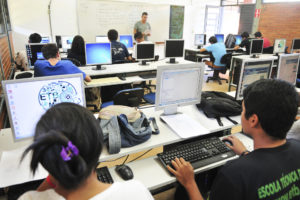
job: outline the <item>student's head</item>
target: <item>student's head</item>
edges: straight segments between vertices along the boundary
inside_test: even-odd
[[[39,163],[52,175],[62,188],[69,190],[75,189],[84,184],[84,182],[96,168],[102,148],[102,133],[99,124],[91,112],[79,105],[71,103],[60,103],[51,108],[41,117],[36,126],[34,140],[33,144],[26,149],[23,155],[24,156],[30,151],[32,150],[31,170],[35,173],[36,170]]]
[[[217,38],[215,36],[211,36],[209,39],[209,43],[213,44],[217,43]]]
[[[148,13],[147,12],[143,12],[142,15],[142,21],[143,23],[147,21],[148,15]]]
[[[262,36],[261,32],[257,32],[254,34],[255,38],[261,38]]]
[[[293,85],[281,80],[264,79],[255,82],[248,86],[243,92],[243,96],[244,100],[243,104],[242,123],[243,129],[245,133],[251,134],[251,129],[248,125],[258,119],[259,124],[265,133],[273,139],[285,139],[288,131],[292,125],[294,121],[295,117],[297,113],[298,101],[299,97],[295,90]]]
[[[140,32],[136,32],[134,35],[134,39],[135,39],[137,43],[143,42],[144,40],[144,35]]]
[[[55,45],[57,44],[46,44],[46,45],[42,47],[42,53],[44,58],[48,60],[49,59],[51,58],[55,58],[59,57],[59,50],[57,46]]]
[[[73,52],[79,54],[84,54],[85,52],[85,43],[83,37],[79,35],[76,35],[73,39],[71,48],[71,52]]]
[[[116,41],[118,38],[118,32],[114,29],[112,29],[108,31],[107,35],[109,40],[112,41]]]
[[[241,35],[242,38],[245,39],[249,38],[249,33],[247,32],[243,32]]]
[[[32,33],[29,37],[29,41],[27,42],[32,43],[40,43],[42,39],[41,35],[37,33]]]

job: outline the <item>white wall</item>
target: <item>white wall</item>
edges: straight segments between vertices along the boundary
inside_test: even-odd
[[[17,52],[25,49],[25,44],[28,40],[28,36],[33,32],[37,32],[44,36],[50,36],[50,30],[48,8],[49,3],[51,2],[51,15],[53,35],[74,35],[78,34],[77,5],[77,0],[8,0],[9,9],[13,32],[13,39],[15,51]],[[194,40],[194,33],[203,33],[205,10],[206,5],[220,5],[220,0],[119,0],[117,1],[130,2],[144,2],[156,4],[185,5],[184,37],[186,47],[192,47]]]

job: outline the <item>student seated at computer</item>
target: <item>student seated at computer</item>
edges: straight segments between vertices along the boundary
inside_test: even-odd
[[[85,50],[85,42],[82,36],[78,35],[76,35],[73,39],[70,51],[69,52],[67,58],[75,59],[80,62],[80,66],[82,66],[86,65]]]
[[[226,48],[224,44],[224,43],[219,42],[218,44],[217,39],[215,36],[213,36],[209,38],[209,42],[211,45],[204,48],[200,49],[200,52],[206,52],[204,51],[211,52],[215,60],[214,62],[210,61],[205,61],[205,64],[215,69],[220,69],[220,70],[225,68],[225,64],[221,64],[221,59],[226,53]]]
[[[85,81],[90,82],[91,80],[90,76],[87,75],[76,66],[70,61],[66,60],[61,60],[59,52],[59,50],[55,44],[47,44],[42,48],[42,52],[43,56],[46,60],[37,60],[34,65],[34,77],[47,76],[58,75],[69,74],[82,73]]]
[[[262,33],[260,32],[256,32],[254,35],[256,39],[263,39],[264,43],[263,41],[263,48],[267,48],[271,46],[270,43],[269,39],[265,37],[262,37]]]
[[[144,35],[140,32],[136,32],[134,35],[134,37],[135,41],[139,44],[149,43],[153,43],[151,41],[147,41],[144,39]],[[136,58],[136,54],[135,56],[136,50],[136,45],[134,45],[134,47],[132,57],[135,58]]]
[[[39,163],[49,172],[48,178],[42,183],[43,188],[40,187],[39,191],[28,191],[19,198],[21,200],[33,200],[48,199],[46,200],[77,199],[107,200],[114,199],[130,199],[153,200],[153,198],[145,186],[138,181],[133,180],[122,182],[117,182],[110,184],[103,183],[99,181],[95,170],[97,166],[103,146],[103,137],[101,129],[98,122],[91,112],[79,105],[71,103],[60,103],[49,109],[41,118],[36,126],[34,139],[33,143],[24,151],[23,157],[32,151],[31,166],[32,173],[36,172]]]
[[[249,54],[250,54],[250,46],[251,44],[249,38],[249,34],[248,32],[244,32],[241,34],[242,40],[241,44],[234,47],[234,50],[238,50],[240,48],[244,48],[245,46],[246,50],[246,53]]]
[[[226,145],[241,157],[228,163],[220,169],[217,176],[214,180],[210,193],[210,200],[233,200],[284,199],[299,199],[300,195],[299,191],[300,183],[299,173],[300,165],[300,141],[292,139],[286,140],[287,133],[291,127],[296,117],[299,97],[293,85],[281,80],[267,79],[255,82],[247,87],[243,92],[244,101],[242,107],[241,121],[243,132],[253,138],[254,146],[254,151],[249,152],[240,140],[233,136],[226,137],[233,145]],[[194,174],[192,166],[181,158],[171,162],[176,169],[168,168],[177,178],[180,183],[185,187],[191,200],[196,199],[203,199],[198,189],[194,179]]]
[[[132,60],[132,58],[129,54],[128,50],[126,46],[120,42],[117,41],[118,37],[118,32],[114,29],[110,29],[107,34],[108,38],[109,39],[111,43],[112,55],[112,63],[117,63],[122,62],[126,60]]]
[[[17,52],[15,58],[16,70],[24,71],[28,71],[29,70],[28,65],[28,61],[25,55],[26,55],[26,52],[24,51],[20,51],[22,52]],[[29,36],[28,43],[40,43],[42,39],[41,35],[37,33],[33,33]]]

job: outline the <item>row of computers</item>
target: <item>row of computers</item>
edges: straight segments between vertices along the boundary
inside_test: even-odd
[[[206,34],[195,34],[194,41],[194,45],[198,47],[199,48],[200,48],[204,45],[206,45],[207,41],[206,43],[207,38]],[[218,43],[219,42],[224,43],[225,39],[224,41],[224,34],[216,34],[214,35],[216,38]],[[234,36],[236,39],[235,45],[239,45],[242,41],[242,39],[241,35],[234,35]]]

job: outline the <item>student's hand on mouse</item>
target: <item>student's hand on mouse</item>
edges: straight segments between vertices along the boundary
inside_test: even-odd
[[[229,148],[233,150],[237,155],[241,155],[246,149],[247,151],[247,149],[241,141],[237,138],[233,136],[229,136],[223,139],[226,139],[232,142],[232,146],[228,144],[226,144]]]
[[[175,170],[168,165],[167,168],[171,173],[175,175],[177,179],[183,186],[187,188],[189,185],[193,184],[195,180],[194,177],[194,173],[192,165],[188,162],[186,162],[183,158],[177,159],[179,158],[175,158],[175,160],[172,160],[172,164],[175,169]]]

